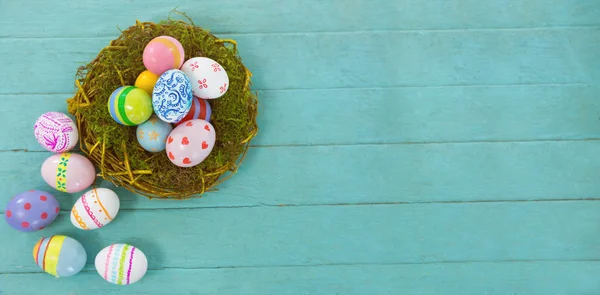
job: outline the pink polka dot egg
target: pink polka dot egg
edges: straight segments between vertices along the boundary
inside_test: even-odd
[[[13,228],[22,232],[31,232],[43,229],[55,221],[59,213],[60,209],[59,203],[53,195],[47,192],[39,190],[29,190],[15,195],[8,203],[5,209],[5,221]]]
[[[159,76],[168,70],[173,69],[179,69],[184,62],[184,50],[180,42],[176,39],[170,36],[158,36],[150,41],[145,47],[143,53],[143,62],[147,70]]]

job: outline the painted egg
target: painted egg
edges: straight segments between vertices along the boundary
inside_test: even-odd
[[[216,134],[213,126],[207,121],[199,119],[194,119],[178,126],[172,131],[167,140],[166,153],[171,162],[177,166],[182,167],[192,167],[197,165],[206,159],[211,152],[214,146],[216,138]]]
[[[70,277],[80,272],[84,267],[87,261],[87,254],[81,243],[70,237],[62,235],[53,235],[53,236],[41,238],[35,245],[33,251],[33,257],[35,262],[43,271],[56,277]]]
[[[48,112],[41,115],[36,121],[34,127],[34,134],[36,139],[43,148],[51,152],[59,153],[68,151],[74,148],[78,141],[79,137],[77,127],[74,121],[64,113],[58,112]]]
[[[153,112],[152,105],[152,101],[150,95],[142,89],[134,86],[121,86],[112,92],[107,104],[108,109],[112,118],[118,123],[127,126],[133,126],[141,124],[150,118]]]
[[[108,224],[115,218],[119,211],[120,207],[120,202],[119,198],[115,192],[106,188],[95,188],[88,191],[77,200],[72,208],[70,218],[72,224],[79,229],[90,230],[101,228]]]
[[[180,122],[176,123],[177,126],[187,121],[194,119],[201,119],[210,122],[211,112],[212,112],[211,107],[208,101],[194,96],[190,110],[188,113]]]
[[[221,97],[227,92],[229,85],[229,78],[224,68],[218,63],[210,58],[202,57],[195,57],[186,61],[180,69],[190,78],[193,94],[198,97],[206,99],[215,99]]]
[[[176,70],[168,70],[160,76],[153,90],[152,99],[152,103],[154,111],[160,119],[168,123],[176,123],[182,120],[190,110],[193,97],[190,81],[183,71]]]
[[[145,70],[138,76],[134,84],[134,86],[140,88],[145,91],[146,91],[151,97],[154,86],[158,80],[159,76],[147,70]]]
[[[16,195],[10,200],[5,209],[5,219],[8,224],[15,229],[24,232],[31,232],[43,229],[51,224],[55,220],[59,213],[60,209],[59,203],[53,195],[47,192],[38,190],[30,190]]]
[[[169,36],[160,36],[151,40],[144,49],[143,54],[143,62],[146,68],[151,72],[157,75],[161,75],[166,71],[172,69],[179,69],[184,61],[184,50],[180,42],[174,38]]]
[[[155,114],[149,120],[141,124],[137,128],[137,132],[136,134],[138,142],[146,151],[153,152],[160,152],[164,150],[166,146],[166,140],[173,128],[171,124],[163,121],[159,119]]]
[[[101,250],[95,258],[95,267],[99,275],[105,280],[111,283],[119,285],[129,285],[138,282],[146,273],[148,266],[148,262],[144,253],[138,248],[128,244],[118,243],[120,244],[113,244]]]
[[[41,173],[42,177],[47,184],[57,190],[62,192],[73,193],[80,192],[90,187],[95,180],[96,174],[95,168],[89,159],[79,154],[68,152],[67,153],[55,154],[52,155],[45,160],[41,167]]]

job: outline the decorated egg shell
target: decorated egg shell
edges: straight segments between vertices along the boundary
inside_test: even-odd
[[[35,262],[43,271],[56,277],[70,277],[80,272],[84,267],[87,261],[87,254],[81,243],[70,237],[62,235],[55,235],[48,237],[44,237],[38,240],[33,249],[33,257]]]
[[[152,97],[152,103],[154,111],[161,120],[168,123],[176,123],[182,120],[190,110],[193,97],[190,81],[184,72],[175,69],[173,70],[168,70],[160,76],[154,87]]]
[[[62,192],[73,193],[80,192],[91,186],[95,179],[96,175],[95,168],[89,159],[79,154],[68,152],[67,153],[53,154],[44,161],[41,167],[41,173],[42,177],[47,184],[57,190]]]
[[[78,141],[79,137],[77,127],[74,121],[64,113],[58,112],[48,112],[41,115],[36,121],[34,127],[34,134],[39,144],[48,151],[57,153],[66,152],[74,148]]]
[[[194,119],[178,126],[172,131],[167,140],[166,153],[171,162],[177,166],[182,167],[192,167],[197,165],[206,159],[213,149],[216,139],[216,134],[213,126],[207,121],[199,119]]]
[[[113,244],[101,250],[95,258],[95,267],[99,275],[108,282],[118,285],[129,285],[137,282],[142,279],[146,272],[148,267],[148,262],[144,253],[140,249],[128,244],[120,243],[118,244]]]
[[[134,86],[138,87],[147,92],[147,94],[151,96],[154,86],[157,81],[159,77],[159,76],[147,70],[146,70],[139,74],[134,84]]]
[[[201,119],[210,122],[210,119],[212,111],[211,107],[208,101],[194,96],[190,110],[188,113],[180,122],[176,123],[176,125],[179,125],[190,120],[195,119]]]
[[[101,228],[107,225],[115,218],[119,211],[120,207],[120,202],[119,198],[115,192],[106,188],[94,188],[79,197],[72,208],[70,218],[72,224],[79,229],[90,230]]]
[[[107,103],[108,110],[112,118],[118,123],[127,126],[135,126],[144,122],[150,118],[153,112],[151,99],[150,95],[140,88],[133,86],[121,86],[113,91]]]
[[[59,203],[53,195],[47,192],[38,190],[30,190],[16,195],[10,200],[5,209],[5,219],[8,224],[15,229],[24,232],[31,232],[43,229],[51,224],[55,220],[59,213],[60,209]]]
[[[215,99],[224,95],[227,91],[229,87],[229,79],[225,70],[218,62],[206,57],[195,57],[188,60],[182,65],[181,69],[189,78],[191,82],[193,94],[198,97],[206,99]]]
[[[183,63],[185,52],[180,42],[176,39],[170,36],[160,36],[151,40],[145,47],[143,53],[143,62],[145,67],[151,72],[157,75],[161,75],[166,71],[172,69],[179,69]]]
[[[137,131],[136,135],[138,142],[146,151],[153,152],[160,152],[164,150],[166,146],[166,140],[173,128],[171,124],[163,121],[159,119],[155,114],[149,120],[141,124],[137,127]]]

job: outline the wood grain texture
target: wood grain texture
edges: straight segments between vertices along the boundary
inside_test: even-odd
[[[434,87],[306,90],[278,90],[257,92],[260,98],[258,123],[260,127],[259,135],[251,143],[256,146],[376,144],[421,143],[441,143],[503,141],[570,140],[600,139],[599,111],[600,103],[596,96],[600,89],[596,84],[583,85],[548,85],[453,87]],[[12,127],[3,133],[9,138],[18,138],[25,132],[31,135],[34,121],[48,109],[67,112],[66,99],[70,94],[30,94],[26,95],[0,95],[0,101],[4,102],[6,112],[19,108],[21,119],[11,123]],[[20,139],[0,141],[0,150],[27,149],[34,152],[43,150],[32,135]]]
[[[127,287],[101,284],[101,279],[96,273],[88,272],[79,274],[77,279],[61,280],[59,284],[55,279],[43,274],[13,274],[0,276],[0,289],[6,294],[35,294],[40,290],[51,290],[59,294],[88,294],[91,286],[97,286],[95,290],[99,294],[144,295],[148,294],[171,295],[175,289],[178,295],[218,294],[223,295],[253,295],[276,294],[294,295],[301,294],[334,294],[357,295],[371,294],[386,295],[408,294],[415,295],[450,294],[473,295],[501,295],[512,294],[543,295],[553,294],[570,295],[596,295],[599,287],[595,274],[600,271],[600,262],[506,262],[504,263],[461,263],[439,264],[377,265],[352,265],[305,267],[229,268],[213,269],[172,269],[157,271],[149,271],[145,280]]]
[[[340,265],[409,264],[455,262],[552,261],[595,261],[600,253],[597,243],[600,203],[589,201],[570,201],[564,202],[448,204],[288,207],[268,207],[137,211],[120,213],[119,220],[98,231],[87,232],[74,228],[65,213],[49,228],[35,235],[22,234],[6,227],[0,228],[0,234],[11,242],[0,243],[1,272],[40,272],[34,261],[30,253],[39,235],[50,232],[60,232],[81,241],[88,253],[88,269],[93,270],[94,257],[102,248],[119,241],[133,244],[147,255],[150,268],[159,270],[165,268],[212,268]]]
[[[202,207],[272,205],[368,204],[373,203],[406,203],[549,200],[599,198],[594,192],[600,188],[600,177],[594,172],[600,170],[600,158],[579,156],[598,153],[599,148],[596,141],[574,141],[554,142],[549,142],[380,145],[273,147],[252,148],[237,174],[219,187],[219,191],[207,194],[204,199],[168,202],[161,200],[149,200],[118,190],[122,200],[122,207],[130,209],[173,207],[193,208]],[[41,163],[50,155],[46,153],[0,152],[0,162],[11,162],[11,166],[0,166],[0,177],[5,193],[12,195],[26,189],[50,189],[40,176]],[[55,193],[62,199],[75,201],[79,194]]]
[[[346,32],[331,34],[316,33],[293,35],[268,34],[246,35],[218,35],[237,40],[242,61],[253,71],[253,88],[262,90],[285,89],[310,89],[433,86],[539,84],[567,84],[590,83],[600,79],[600,64],[592,53],[600,50],[600,26],[591,28],[518,30],[514,31],[405,32],[391,31],[367,32]],[[48,39],[0,39],[0,55],[11,56],[10,62],[4,64],[2,73],[3,87],[0,93],[74,93],[74,76],[78,67],[91,61],[101,49],[108,45],[112,38],[52,38]],[[32,88],[29,80],[45,81]]]
[[[5,0],[0,5],[0,37],[86,37],[114,35],[116,26],[123,28],[130,26],[133,18],[139,18],[143,21],[158,21],[167,17],[170,10],[176,8],[187,13],[198,24],[218,33],[288,33],[378,30],[442,30],[465,29],[499,29],[564,26],[590,26],[599,25],[600,4],[594,0],[566,0],[554,1],[550,4],[545,0],[515,0],[482,2],[475,0],[450,1],[446,0],[423,1],[417,0],[390,1],[386,0],[337,0],[321,1],[283,0],[232,0],[210,1],[181,0],[174,3],[157,0],[117,2],[114,6],[107,3],[89,0],[70,0],[51,2],[40,0],[31,0],[24,4]],[[13,24],[14,19],[28,20],[19,26]],[[87,22],[91,19],[98,19],[98,22]],[[178,18],[178,14],[171,17]]]
[[[13,194],[33,188],[52,191],[61,203],[62,211],[57,221],[41,232],[25,235],[0,222],[0,295],[59,294],[331,294],[600,295],[599,205],[600,73],[600,2],[595,0],[495,0],[487,1],[353,0],[305,1],[297,0],[147,1],[32,0],[28,1],[0,1],[0,110],[4,123],[0,139],[0,202],[6,203]],[[244,63],[253,71],[253,87],[260,95],[260,132],[238,174],[202,199],[183,201],[148,200],[99,180],[98,185],[115,189],[121,199],[122,211],[110,226],[91,232],[80,231],[69,223],[69,209],[79,195],[53,192],[41,179],[39,168],[48,155],[36,142],[31,131],[35,119],[45,111],[66,111],[66,99],[73,95],[76,68],[87,63],[124,28],[140,21],[161,21],[176,6],[219,37],[236,39]],[[88,266],[74,278],[55,279],[41,272],[31,258],[31,250],[38,237],[64,233],[81,241],[88,253]],[[106,283],[94,272],[93,259],[100,249],[117,241],[135,244],[149,256],[150,272],[139,284],[123,288]]]

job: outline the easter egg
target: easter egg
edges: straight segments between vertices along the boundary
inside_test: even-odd
[[[192,167],[198,165],[208,157],[214,146],[216,138],[216,134],[213,126],[207,121],[199,119],[193,119],[174,128],[167,140],[166,153],[171,162],[177,166],[182,167]]]
[[[14,229],[24,232],[31,232],[43,229],[49,225],[55,220],[59,213],[60,209],[59,203],[53,195],[47,192],[38,190],[30,190],[16,195],[10,200],[5,209],[5,220]]]
[[[78,131],[75,122],[65,114],[60,112],[48,112],[41,115],[36,121],[34,127],[34,134],[36,139],[41,146],[48,151],[58,153],[69,151],[74,148],[78,141]]]
[[[218,62],[206,57],[195,57],[188,60],[182,65],[181,69],[189,78],[191,82],[193,94],[199,98],[210,99],[215,99],[221,97],[227,92],[229,85],[229,78],[224,68]]]
[[[140,88],[145,91],[150,95],[152,95],[153,88],[159,77],[159,76],[147,70],[146,70],[139,74],[134,84],[134,86]]]
[[[136,136],[139,144],[147,151],[152,152],[159,152],[164,150],[166,146],[166,140],[173,128],[171,124],[163,121],[159,119],[155,114],[149,120],[139,125],[138,124]]]
[[[74,193],[82,191],[91,186],[95,179],[96,175],[95,168],[89,159],[79,154],[68,152],[67,153],[53,154],[44,161],[41,167],[41,176],[48,185],[61,192]]]
[[[194,119],[201,119],[210,122],[211,112],[212,112],[211,107],[208,101],[197,97],[193,97],[192,103],[189,113],[179,122],[175,125],[179,125],[187,121]]]
[[[144,253],[138,248],[128,244],[118,243],[120,244],[113,244],[101,250],[95,258],[95,267],[99,275],[108,282],[118,285],[129,285],[138,282],[146,273],[148,266],[148,262]]]
[[[150,95],[142,89],[134,86],[121,86],[112,92],[107,104],[108,109],[112,118],[118,123],[127,126],[133,126],[141,124],[150,118],[153,112],[152,105],[152,101]]]
[[[33,257],[35,262],[43,271],[56,277],[70,277],[80,272],[84,267],[87,261],[87,254],[81,243],[70,237],[62,235],[55,235],[48,237],[44,237],[38,240],[33,249]]]
[[[161,120],[168,123],[176,123],[182,120],[184,117],[190,110],[193,97],[190,81],[184,72],[175,69],[173,70],[168,70],[161,75],[155,85],[152,96],[152,104],[154,111]]]
[[[70,218],[72,224],[79,229],[90,230],[101,228],[107,225],[115,218],[119,211],[120,207],[120,202],[119,198],[115,192],[107,188],[94,188],[79,197],[72,208]]]
[[[174,38],[169,36],[160,36],[151,40],[145,47],[143,53],[143,63],[147,70],[157,75],[161,75],[166,71],[172,69],[179,69],[184,61],[184,50],[180,42]]]

